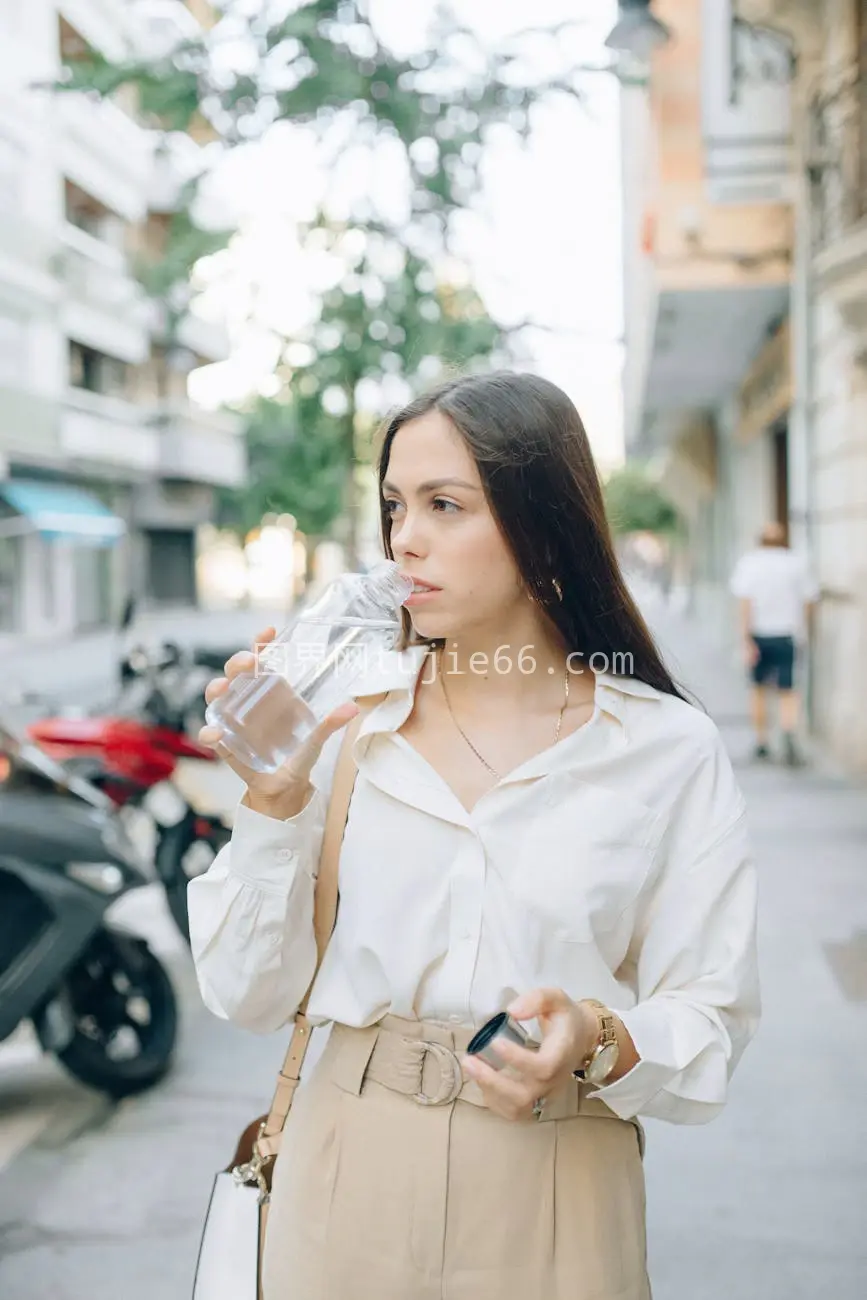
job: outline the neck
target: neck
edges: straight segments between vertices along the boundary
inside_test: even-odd
[[[446,677],[446,689],[451,700],[461,701],[470,697],[505,700],[523,698],[529,695],[562,695],[565,675],[567,651],[555,629],[541,626],[538,620],[528,620],[522,627],[522,619],[512,622],[509,629],[473,629],[448,638],[438,656],[439,671]]]

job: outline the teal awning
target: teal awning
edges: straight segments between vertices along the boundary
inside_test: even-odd
[[[66,540],[92,546],[109,546],[115,544],[127,530],[123,520],[116,516],[96,497],[85,490],[69,484],[36,480],[14,479],[0,482],[0,496],[26,521],[30,528],[49,538]],[[0,533],[6,531],[0,523]]]

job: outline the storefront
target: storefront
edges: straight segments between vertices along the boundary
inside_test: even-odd
[[[788,533],[790,518],[790,468],[789,415],[792,403],[791,344],[789,322],[787,318],[766,342],[754,361],[740,390],[735,441],[744,454],[759,454],[759,470],[762,487],[756,504],[762,516],[750,521],[753,533],[769,520],[781,523]]]
[[[124,536],[127,525],[91,492],[62,480],[11,478],[0,483],[0,634],[42,635],[69,629],[104,625],[111,618],[111,550]]]

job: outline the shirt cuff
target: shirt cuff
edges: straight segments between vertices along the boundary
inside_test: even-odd
[[[266,892],[288,895],[298,870],[304,871],[314,880],[318,869],[318,851],[324,824],[324,798],[317,789],[304,808],[292,818],[282,820],[259,813],[240,803],[237,807],[232,835],[228,874]]]
[[[625,1011],[612,1008],[628,1030],[640,1059],[633,1068],[613,1083],[599,1087],[589,1095],[602,1101],[621,1119],[631,1119],[642,1111],[680,1071],[681,1066],[677,1063],[673,1029],[671,1022],[671,1009],[649,1000]]]

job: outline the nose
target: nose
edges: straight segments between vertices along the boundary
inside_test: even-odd
[[[427,554],[428,546],[424,536],[423,524],[418,514],[407,509],[404,515],[394,520],[391,531],[391,545],[396,559],[407,558],[411,556],[420,558]]]

